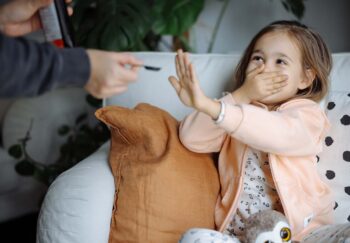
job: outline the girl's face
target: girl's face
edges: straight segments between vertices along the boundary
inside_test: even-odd
[[[286,100],[295,96],[299,88],[300,89],[304,89],[310,85],[306,78],[304,69],[302,63],[302,56],[300,50],[291,37],[289,37],[287,33],[282,31],[274,31],[276,32],[271,32],[264,35],[257,41],[255,46],[247,68],[246,73],[250,71],[263,63],[265,67],[262,72],[278,72],[288,76],[287,85],[283,87],[281,91],[265,98],[259,101],[267,105],[273,105]]]

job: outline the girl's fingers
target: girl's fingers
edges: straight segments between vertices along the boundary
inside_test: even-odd
[[[178,51],[178,58],[180,67],[180,71],[183,78],[185,76],[186,72],[184,57],[183,51],[180,48]]]
[[[259,74],[259,76],[260,78],[265,80],[275,78],[273,77],[279,76],[283,76],[284,74],[278,71],[273,71],[275,72],[267,72]]]
[[[283,88],[277,88],[279,89],[274,89],[269,91],[270,95],[276,94],[277,93],[283,90],[281,89]]]
[[[197,82],[198,79],[197,78],[196,73],[194,69],[194,67],[192,63],[190,63],[189,66],[190,80],[191,78],[192,82]]]
[[[254,69],[247,73],[247,76],[255,76],[261,72],[262,72],[264,68],[264,64],[260,64],[262,65],[258,66]]]
[[[271,80],[266,83],[268,87],[269,86],[276,86],[276,87],[280,85],[281,84],[288,84],[288,79],[287,79],[284,77],[277,77]]]
[[[280,89],[284,87],[289,83],[285,82],[279,82],[281,83],[276,83],[271,85],[267,87],[267,90],[272,91],[270,90]]]
[[[182,80],[181,67],[180,69],[179,58],[177,54],[175,58],[176,71],[177,75],[180,80]]]
[[[186,73],[187,78],[191,81],[193,81],[192,77],[191,79],[190,66],[190,62],[188,53],[185,53],[184,56],[185,63]]]
[[[173,86],[177,93],[179,93],[181,89],[181,86],[179,82],[174,76],[170,76],[168,79],[170,82],[172,86]]]

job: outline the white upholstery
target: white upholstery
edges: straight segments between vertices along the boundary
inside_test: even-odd
[[[350,222],[350,182],[349,178],[350,174],[350,162],[347,154],[350,153],[350,139],[349,141],[350,133],[350,118],[346,123],[346,116],[350,117],[350,92],[334,91],[329,94],[326,111],[328,117],[331,123],[332,127],[327,133],[325,138],[324,149],[319,155],[318,169],[323,178],[332,187],[334,194],[336,203],[335,210],[335,222],[342,223]]]
[[[103,243],[107,242],[109,231],[109,225],[113,200],[113,178],[109,169],[107,159],[108,147],[104,147],[91,156],[59,177],[51,187],[42,206],[38,224],[37,236],[40,243],[50,243],[54,242],[67,243],[91,243],[96,242]],[[144,70],[140,71],[139,79],[136,83],[131,85],[126,93],[104,101],[106,105],[114,104],[128,107],[132,107],[141,102],[150,103],[166,110],[179,119],[191,111],[183,106],[179,101],[173,89],[168,81],[168,76],[175,74],[173,53],[136,53],[137,56],[143,60],[145,64],[162,67],[162,71],[156,72]],[[191,59],[194,63],[202,86],[206,94],[212,97],[220,97],[222,91],[230,91],[230,79],[235,65],[239,60],[239,55],[226,55],[202,54],[200,55],[191,55]],[[332,90],[350,90],[350,53],[333,54],[335,64],[332,73]],[[96,197],[102,197],[98,202]]]
[[[47,193],[39,216],[38,227],[37,242],[46,243],[54,242],[61,243],[83,243],[95,242],[98,243],[108,242],[109,228],[114,197],[114,179],[111,173],[107,160],[109,148],[109,143],[105,143],[99,150],[89,157],[78,164],[72,169],[67,171],[59,176],[50,187]]]

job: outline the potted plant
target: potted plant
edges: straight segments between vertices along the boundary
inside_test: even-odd
[[[76,39],[78,44],[87,48],[92,48],[117,51],[135,51],[156,50],[162,35],[170,35],[179,38],[186,44],[183,34],[193,25],[204,6],[204,0],[197,0],[193,1],[189,0],[111,0],[76,0],[74,9],[73,24],[76,31]]]

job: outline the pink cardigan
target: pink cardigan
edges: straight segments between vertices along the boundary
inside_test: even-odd
[[[220,177],[221,191],[217,202],[215,217],[216,226],[220,231],[224,230],[229,222],[229,216],[236,210],[239,197],[242,190],[247,146],[268,153],[272,176],[283,206],[284,212],[291,226],[293,234],[293,240],[300,240],[310,231],[319,226],[332,223],[334,202],[330,189],[321,179],[318,174],[316,156],[322,149],[325,133],[329,127],[328,119],[317,103],[307,99],[294,99],[283,104],[275,111],[269,111],[263,104],[236,104],[231,94],[220,99],[226,104],[226,114],[221,124],[215,124],[211,118],[204,113],[194,112],[185,118],[180,127],[180,138],[185,147],[193,151],[203,153],[220,151],[218,168]]]

